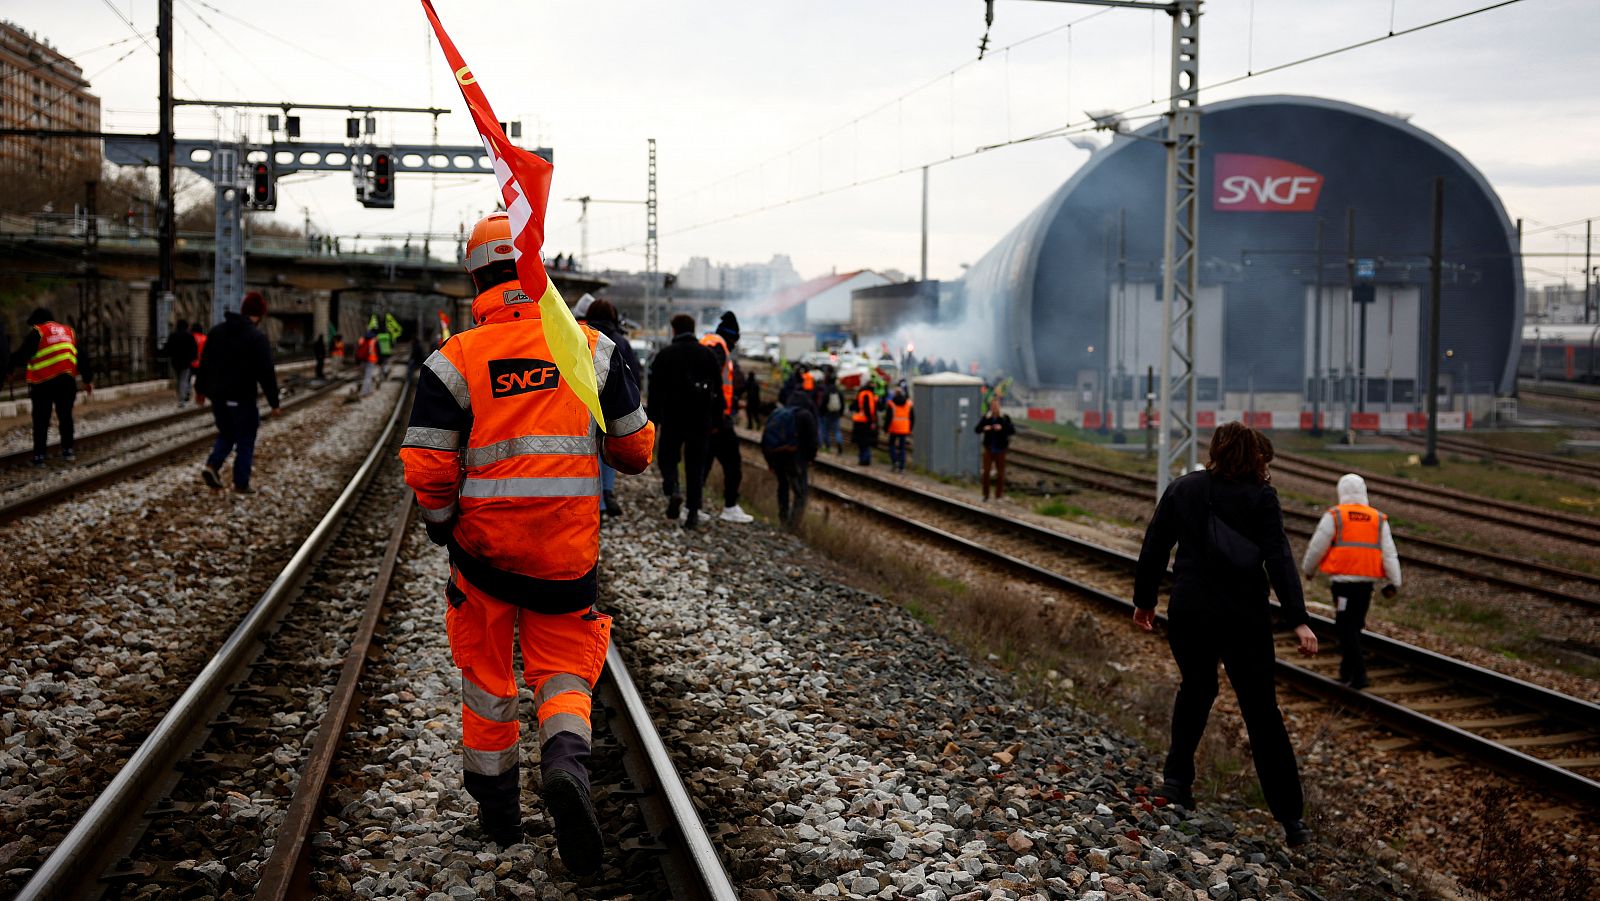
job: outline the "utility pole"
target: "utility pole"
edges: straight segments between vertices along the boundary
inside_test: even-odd
[[[105,329],[100,303],[100,278],[98,252],[99,237],[97,207],[97,180],[85,181],[85,210],[86,214],[83,298],[80,308],[80,325],[96,371],[106,372],[103,344]]]
[[[1591,311],[1594,305],[1591,298],[1593,273],[1591,260],[1592,248],[1592,228],[1593,220],[1586,220],[1585,239],[1584,270],[1585,281],[1584,292],[1584,318],[1585,323],[1591,322]]]
[[[1347,248],[1346,260],[1347,296],[1346,310],[1344,396],[1345,429],[1344,444],[1355,445],[1356,439],[1351,414],[1356,409],[1352,400],[1352,394],[1359,390],[1351,363],[1352,357],[1352,347],[1350,327],[1353,310],[1356,304],[1355,259],[1355,207],[1348,207],[1346,220]],[[1360,341],[1364,359],[1365,341],[1365,309],[1363,305],[1360,320]]]
[[[1429,262],[1430,278],[1428,356],[1426,449],[1421,464],[1427,466],[1438,466],[1437,447],[1437,419],[1442,273],[1442,240],[1444,193],[1444,177],[1435,178],[1433,197],[1432,243]]]
[[[1126,239],[1126,209],[1122,207],[1119,211],[1118,230],[1118,280],[1116,300],[1117,307],[1115,316],[1116,328],[1116,402],[1113,444],[1126,444],[1126,436],[1124,428],[1124,409],[1126,373],[1125,365],[1126,325],[1126,284],[1127,262]]]
[[[648,180],[646,201],[647,211],[647,232],[646,255],[647,281],[645,296],[645,329],[648,334],[651,329],[652,317],[651,308],[659,274],[657,167],[656,140],[652,137],[648,142]]]
[[[163,336],[175,299],[176,276],[175,271],[176,217],[173,187],[174,157],[173,91],[172,86],[174,38],[173,29],[173,0],[158,0],[159,82],[159,128],[158,141],[159,171],[158,224],[158,279],[154,334]]]
[[[1156,496],[1159,500],[1171,478],[1174,465],[1193,470],[1198,458],[1195,425],[1194,314],[1198,293],[1198,227],[1200,116],[1198,105],[1199,20],[1202,0],[1169,0],[1165,3],[1142,0],[1052,0],[1056,2],[1166,12],[1172,19],[1169,106],[1166,115],[1166,208],[1163,232],[1162,300],[1164,312],[1157,436],[1158,448]],[[986,0],[986,22],[992,22],[993,0]]]
[[[1323,291],[1323,221],[1319,216],[1315,225],[1315,264],[1313,314],[1313,365],[1311,390],[1312,396],[1311,437],[1321,437],[1321,398],[1323,382],[1322,363]]]
[[[922,173],[921,238],[921,252],[920,281],[926,282],[928,278],[928,245],[929,223],[929,166],[922,166]]]

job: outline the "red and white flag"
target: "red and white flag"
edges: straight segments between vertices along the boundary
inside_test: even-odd
[[[598,385],[586,337],[544,269],[541,254],[553,167],[550,162],[509,142],[481,87],[443,27],[430,0],[421,1],[488,154],[499,183],[502,202],[510,220],[516,268],[523,292],[539,299],[540,315],[548,345],[560,374],[588,408],[602,431],[606,428],[598,397]]]

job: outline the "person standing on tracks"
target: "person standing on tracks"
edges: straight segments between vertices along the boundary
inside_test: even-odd
[[[211,489],[223,489],[220,467],[233,452],[232,489],[239,494],[255,493],[250,483],[255,443],[260,420],[257,404],[257,388],[265,394],[273,417],[281,415],[280,398],[271,347],[266,335],[259,327],[268,310],[262,294],[251,291],[244,296],[238,313],[226,311],[224,321],[209,332],[199,364],[196,393],[211,398],[218,437],[200,475]]]
[[[196,381],[201,358],[203,353],[207,337],[206,331],[199,321],[195,321],[190,326],[190,332],[195,345],[195,354],[190,364],[191,378]],[[197,406],[203,406],[205,401],[203,396],[197,390],[195,394]]]
[[[480,826],[502,848],[521,841],[519,722],[513,651],[520,639],[524,681],[534,692],[545,804],[553,816],[561,857],[580,876],[599,869],[604,848],[589,793],[590,695],[605,663],[612,618],[597,610],[599,458],[630,475],[649,466],[655,433],[640,402],[637,383],[614,342],[591,328],[578,326],[588,343],[606,429],[602,436],[584,402],[560,374],[536,301],[523,291],[514,262],[511,223],[503,211],[478,221],[466,244],[466,267],[479,293],[471,306],[475,328],[452,335],[423,365],[400,455],[430,540],[450,550],[445,628],[455,662],[462,670],[465,789],[478,802]]]
[[[60,435],[61,458],[65,461],[75,461],[73,408],[75,404],[78,378],[82,378],[87,393],[92,397],[92,375],[86,360],[80,364],[74,329],[57,321],[48,309],[39,306],[27,317],[26,324],[30,327],[18,350],[11,354],[7,373],[24,366],[29,393],[33,430],[33,466],[40,469],[46,465],[45,455],[51,411],[55,411]]]
[[[762,435],[761,444],[763,455],[777,483],[777,496],[779,519],[786,526],[792,526],[800,521],[808,495],[808,470],[817,453],[818,441],[818,425],[812,392],[796,390],[789,393],[786,405],[775,410],[767,419]],[[794,498],[792,508],[790,501],[791,492]]]
[[[760,380],[753,371],[745,374],[743,397],[746,424],[747,428],[753,430],[761,426],[761,397]]]
[[[914,423],[914,411],[912,402],[903,389],[897,387],[886,404],[888,442],[892,469],[897,472],[905,472],[908,443],[911,436]]]
[[[687,496],[687,512],[683,528],[692,530],[699,525],[709,433],[712,423],[719,418],[722,408],[720,387],[721,368],[713,352],[694,337],[694,317],[681,313],[670,319],[674,338],[652,358],[648,388],[648,411],[660,432],[658,464],[664,494],[668,499],[666,518],[676,520]],[[684,482],[680,488],[678,467],[681,458],[684,468]]]
[[[1282,619],[1294,628],[1301,654],[1316,654],[1318,643],[1305,608],[1298,571],[1284,530],[1279,500],[1270,483],[1271,442],[1261,433],[1235,421],[1217,428],[1211,439],[1207,467],[1181,476],[1168,486],[1146,531],[1136,571],[1133,622],[1146,631],[1153,630],[1159,590],[1166,576],[1168,556],[1176,544],[1167,626],[1168,642],[1182,677],[1174,705],[1170,747],[1157,797],[1193,810],[1194,757],[1218,690],[1217,667],[1220,660],[1234,689],[1249,736],[1255,767],[1268,808],[1284,827],[1287,845],[1298,846],[1311,838],[1303,817],[1304,800],[1296,760],[1276,699],[1274,675],[1275,648],[1268,586],[1278,595]]]
[[[1400,565],[1387,517],[1369,504],[1366,483],[1362,477],[1354,473],[1342,475],[1337,484],[1338,504],[1325,512],[1306,549],[1301,568],[1306,579],[1313,579],[1318,571],[1330,576],[1337,633],[1341,650],[1340,680],[1356,690],[1365,688],[1368,682],[1361,640],[1375,584],[1386,577],[1384,597],[1394,598],[1403,580]]]
[[[838,383],[835,370],[830,366],[825,366],[821,392],[821,399],[818,403],[820,423],[820,439],[819,444],[823,447],[833,447],[836,454],[842,454],[843,450],[842,432],[840,426],[846,404],[843,393]]]
[[[595,298],[590,301],[584,321],[592,328],[612,341],[616,348],[619,358],[633,377],[635,384],[643,384],[643,368],[620,322],[620,316],[613,302],[603,298]],[[616,470],[602,459],[600,463],[601,481],[601,507],[607,517],[620,517],[623,511],[616,497]]]
[[[175,328],[168,338],[163,351],[173,369],[176,383],[177,406],[181,408],[187,405],[191,395],[193,368],[192,364],[198,359],[199,353],[198,347],[187,320],[178,319]]]
[[[1010,417],[1003,413],[999,396],[995,395],[990,400],[987,414],[976,424],[975,431],[982,437],[982,455],[981,484],[984,500],[989,501],[992,471],[994,495],[997,500],[1004,497],[1005,485],[1005,462],[1010,439],[1016,431]]]
[[[737,318],[732,311],[723,312],[716,330],[701,338],[701,344],[711,349],[717,358],[720,369],[722,410],[711,426],[705,472],[708,478],[713,463],[720,463],[723,471],[724,491],[724,506],[719,518],[726,522],[743,524],[752,522],[754,518],[740,508],[738,501],[742,477],[742,459],[735,427],[736,398],[734,389],[737,374],[733,351],[740,334]]]
[[[870,384],[865,382],[858,391],[852,407],[852,440],[858,450],[858,465],[869,466],[871,462],[871,454],[876,442],[877,415],[878,399]]]
[[[312,348],[315,364],[314,378],[319,381],[325,380],[325,362],[327,355],[327,343],[325,337],[319,333],[314,340]]]
[[[377,329],[370,329],[359,341],[357,347],[357,356],[363,367],[363,378],[359,393],[362,398],[368,396],[376,391],[380,380],[380,354]]]

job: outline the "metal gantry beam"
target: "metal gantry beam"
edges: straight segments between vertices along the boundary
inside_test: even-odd
[[[301,171],[349,171],[354,157],[365,157],[357,161],[369,164],[373,149],[384,149],[392,154],[396,173],[479,174],[493,175],[493,168],[481,144],[461,145],[399,144],[376,148],[365,145],[327,142],[278,142],[264,146],[206,140],[176,140],[174,164],[210,178],[213,167],[211,161],[220,147],[231,147],[242,152],[241,164],[259,159],[270,159],[275,176]],[[155,141],[145,135],[125,136],[108,135],[105,139],[105,156],[108,161],[122,165],[155,165],[160,154]],[[531,152],[553,162],[553,151],[549,148],[536,148]]]

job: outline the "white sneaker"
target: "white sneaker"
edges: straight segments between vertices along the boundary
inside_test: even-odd
[[[724,521],[743,524],[753,522],[754,517],[742,510],[740,506],[736,504],[731,506],[725,507],[719,518]]]

